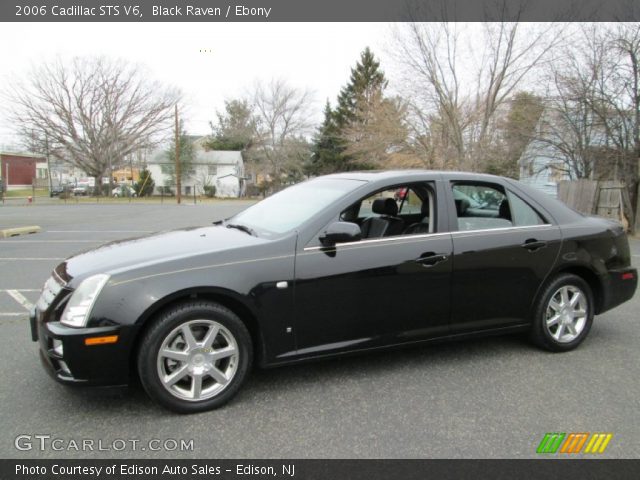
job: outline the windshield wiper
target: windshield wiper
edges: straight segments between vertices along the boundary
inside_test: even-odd
[[[258,236],[256,232],[254,230],[247,226],[239,224],[227,224],[226,227],[229,228],[234,228],[240,230],[253,236]]]

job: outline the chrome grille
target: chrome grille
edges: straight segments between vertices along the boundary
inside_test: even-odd
[[[54,273],[45,283],[43,289],[39,298],[36,305],[39,310],[43,312],[49,308],[56,298],[61,291],[64,285],[60,281]]]

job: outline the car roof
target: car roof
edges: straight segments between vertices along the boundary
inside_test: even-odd
[[[370,182],[385,182],[390,181],[407,182],[441,178],[449,178],[454,177],[462,179],[473,179],[491,181],[495,181],[503,178],[494,175],[470,172],[430,170],[424,169],[408,169],[406,170],[381,170],[359,171],[337,173],[324,176],[324,178],[349,179]]]

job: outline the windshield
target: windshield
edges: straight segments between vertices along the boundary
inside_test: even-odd
[[[324,209],[336,200],[367,182],[357,180],[330,178],[319,178],[295,185],[279,192],[252,206],[228,220],[228,224],[245,226],[250,228],[261,235],[268,236],[285,233],[294,230],[307,220]]]

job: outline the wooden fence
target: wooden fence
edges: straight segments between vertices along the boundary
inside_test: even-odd
[[[575,181],[561,181],[558,186],[558,198],[572,208],[584,214],[593,214],[621,221],[627,231],[631,223],[633,212],[628,192],[622,182],[616,181],[596,181],[583,179]]]

